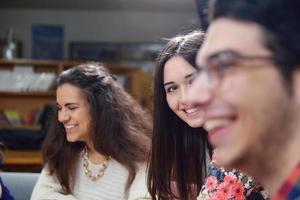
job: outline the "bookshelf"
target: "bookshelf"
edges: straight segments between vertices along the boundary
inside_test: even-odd
[[[33,172],[38,172],[41,170],[42,160],[42,155],[41,151],[27,150],[28,151],[20,150],[6,150],[4,151],[5,159],[5,163],[4,170],[7,171],[14,171]]]
[[[56,94],[54,89],[50,89],[42,91],[32,91],[24,90],[26,91],[6,90],[0,87],[0,110],[10,110],[17,111],[22,119],[24,119],[21,124],[7,125],[0,125],[0,130],[6,130],[10,131],[15,130],[31,130],[37,132],[41,130],[41,125],[33,123],[32,122],[28,123],[27,117],[34,111],[38,111],[47,104],[55,104]],[[150,93],[152,75],[142,71],[138,68],[128,67],[116,64],[103,64],[108,68],[110,72],[118,76],[124,77],[124,88],[139,102],[144,106],[151,109],[151,103],[152,101]],[[83,62],[73,61],[58,61],[36,60],[23,59],[7,60],[0,59],[0,73],[13,71],[17,68],[22,72],[24,66],[24,70],[30,70],[34,73],[51,73],[56,76],[65,70]],[[4,170],[6,165],[10,171],[14,165],[15,169],[19,169],[23,166],[40,165],[41,167],[42,161],[40,151],[24,150],[13,150],[9,149],[5,152],[6,156]]]
[[[25,130],[40,131],[42,127],[40,126],[42,125],[0,125],[0,129],[5,130]]]
[[[27,97],[25,96],[30,97],[55,97],[55,91],[36,92],[23,92],[7,91],[0,91],[0,95],[2,96],[15,97],[13,98],[23,97]]]

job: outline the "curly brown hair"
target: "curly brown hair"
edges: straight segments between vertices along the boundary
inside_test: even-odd
[[[146,162],[148,158],[149,152],[152,129],[152,121],[150,116],[117,82],[114,76],[109,73],[107,69],[100,64],[96,63],[86,63],[74,67],[64,72],[58,77],[56,86],[58,87],[67,83],[77,87],[82,91],[90,107],[91,119],[91,137],[96,151],[106,156],[110,156],[127,168],[129,174],[126,186],[126,192],[135,178],[138,162]],[[57,110],[50,125],[49,130],[42,147],[44,162],[49,169],[50,174],[57,178],[66,194],[72,193],[75,180],[74,176],[80,153],[83,149],[85,144],[82,142],[68,142],[66,138],[66,133],[64,127],[57,119]]]

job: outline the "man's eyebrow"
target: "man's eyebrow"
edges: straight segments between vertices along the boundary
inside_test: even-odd
[[[204,62],[206,63],[212,60],[212,59],[217,58],[220,54],[222,55],[224,53],[228,53],[235,52],[235,50],[231,49],[221,49],[223,50],[219,50],[215,52],[213,52],[204,57]],[[195,68],[198,70],[202,68],[204,68],[202,67],[206,65],[207,64],[202,65],[204,64],[200,64],[197,62],[196,61]]]
[[[207,58],[204,60],[208,61],[208,60],[218,57],[221,53],[221,55],[225,53],[237,53],[237,50],[232,49],[228,48],[230,49],[223,49],[212,53],[205,57]]]

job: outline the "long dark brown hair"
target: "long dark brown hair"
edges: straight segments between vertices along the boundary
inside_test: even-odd
[[[163,82],[165,64],[168,60],[177,55],[181,56],[193,66],[195,66],[195,59],[197,52],[201,45],[204,35],[199,30],[186,35],[178,36],[171,39],[166,45],[160,54],[157,60],[154,78],[154,95],[153,118],[154,119],[152,144],[149,168],[148,181],[149,192],[154,200],[173,199],[189,199],[194,198],[199,192],[206,176],[206,162],[209,146],[206,131],[202,128],[193,128],[178,117],[169,107],[166,99],[166,95]]]
[[[87,63],[72,68],[62,73],[58,78],[57,83],[57,87],[67,83],[77,87],[82,91],[90,107],[91,119],[91,136],[95,150],[104,155],[110,156],[127,168],[129,174],[126,187],[127,191],[135,178],[137,167],[137,163],[147,161],[150,147],[150,141],[152,130],[152,121],[148,113],[142,109],[140,105],[118,84],[113,76],[102,65],[95,63]],[[80,153],[83,149],[85,144],[82,142],[68,142],[66,138],[66,133],[62,123],[58,122],[57,111],[56,112],[42,147],[44,162],[48,168],[51,175],[53,175],[57,178],[66,194],[72,193],[75,180],[75,173]]]

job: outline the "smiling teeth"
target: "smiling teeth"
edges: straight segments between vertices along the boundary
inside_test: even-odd
[[[225,126],[231,123],[233,121],[229,119],[215,119],[213,120],[209,120],[205,122],[204,127],[204,128],[209,132],[214,129],[224,126]]]
[[[65,128],[67,129],[74,128],[76,126],[74,125],[66,125]]]
[[[192,108],[190,109],[185,109],[185,112],[190,114],[191,113],[195,112],[196,110],[197,112],[197,108]]]

